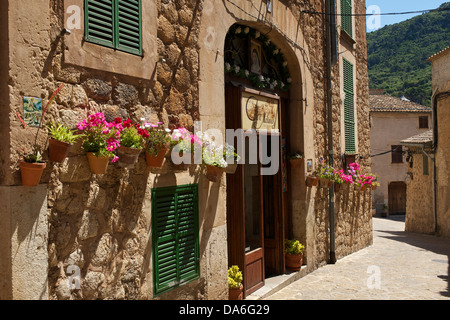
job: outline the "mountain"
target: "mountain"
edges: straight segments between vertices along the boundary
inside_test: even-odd
[[[438,7],[443,10],[428,12],[399,23],[387,26],[367,34],[369,86],[372,89],[384,89],[384,92],[390,95],[400,97],[404,96],[410,100],[423,105],[431,106],[432,85],[431,80],[431,63],[426,61],[429,57],[450,45],[450,1]]]

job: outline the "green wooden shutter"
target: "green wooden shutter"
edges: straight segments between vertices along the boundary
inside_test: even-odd
[[[152,188],[152,230],[153,252],[153,267],[154,295],[156,296],[174,288],[182,284],[196,279],[200,276],[199,259],[198,211],[198,184],[171,187],[157,188]]]
[[[142,54],[142,39],[141,4],[141,0],[85,0],[85,36],[87,41],[130,53],[140,55]]]
[[[355,153],[355,127],[354,104],[354,95],[353,72],[353,66],[350,62],[343,58],[343,69],[344,91],[345,95],[344,104],[344,118],[345,140],[345,153]]]
[[[352,30],[352,0],[341,0],[341,29],[347,33],[350,37],[353,37]]]
[[[87,41],[110,47],[114,47],[115,40],[114,39],[114,5],[113,0],[85,0],[85,35]]]
[[[117,49],[139,55],[142,54],[141,41],[141,1],[137,0],[117,0],[117,18],[116,31]]]

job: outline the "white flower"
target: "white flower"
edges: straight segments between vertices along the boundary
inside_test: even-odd
[[[241,33],[242,30],[241,27],[238,27],[235,32],[237,34]]]
[[[265,44],[268,46],[268,44],[269,46],[271,42],[269,41],[271,40],[266,40]]]
[[[245,70],[244,73],[247,78],[249,75],[249,71],[247,70]]]
[[[263,81],[264,79],[265,78],[261,75],[258,76],[259,81]]]
[[[255,38],[259,38],[260,34],[260,32],[258,31],[256,31],[255,36]]]
[[[280,86],[282,89],[285,85],[283,82],[280,82]]]
[[[284,61],[282,65],[285,67],[289,64],[288,63],[287,61]]]
[[[244,30],[244,32],[246,35],[249,31],[249,29],[247,26]]]
[[[286,79],[288,83],[291,83],[292,81],[292,79],[290,77]]]
[[[227,71],[230,70],[231,67],[229,63],[225,63],[225,67]]]
[[[239,66],[235,66],[234,68],[236,73],[238,73],[240,71],[240,67]]]
[[[273,51],[274,54],[278,54],[279,53],[279,49],[278,48]]]
[[[276,87],[278,83],[275,79],[272,83],[273,86]]]

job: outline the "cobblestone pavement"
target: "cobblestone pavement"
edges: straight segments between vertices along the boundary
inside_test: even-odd
[[[339,260],[334,265],[330,264],[317,269],[266,298],[264,300],[354,300],[450,300],[449,276],[450,268],[449,262],[450,254],[450,239],[421,234],[404,232],[404,216],[392,216],[388,218],[373,218],[373,230],[374,234],[373,245],[354,253]]]

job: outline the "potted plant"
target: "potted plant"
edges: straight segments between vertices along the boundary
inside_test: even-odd
[[[305,181],[307,187],[311,187],[319,185],[318,184],[319,179],[317,175],[314,173],[312,174],[307,175],[306,179],[306,183]]]
[[[303,252],[305,248],[305,246],[295,239],[291,240],[286,239],[285,242],[285,261],[286,269],[293,271],[299,271],[303,263]]]
[[[334,177],[334,172],[335,172],[334,168],[328,165],[322,156],[319,160],[318,170],[317,168],[316,174],[319,179],[319,186],[322,188],[329,188],[332,186],[332,182]]]
[[[25,186],[37,186],[39,182],[46,165],[45,161],[43,161],[42,157],[37,141],[38,135],[42,125],[42,121],[48,108],[52,103],[56,97],[58,93],[62,88],[65,84],[61,84],[55,91],[50,98],[42,112],[41,119],[35,135],[34,141],[33,152],[21,158],[19,164],[20,169],[21,173],[22,184]],[[16,114],[23,125],[29,130],[31,130],[30,128],[20,116],[17,112]]]
[[[334,190],[336,193],[340,191],[341,189],[342,184],[343,186],[344,180],[342,176],[341,176],[340,172],[335,170],[333,178],[334,188]]]
[[[174,128],[171,138],[171,158],[173,166],[175,170],[187,170],[190,164],[193,163],[193,154],[196,144],[201,151],[201,147],[202,143],[198,136],[191,134],[185,127],[181,127],[175,130]]]
[[[83,133],[83,140],[82,147],[85,151],[87,156],[91,172],[95,174],[102,174],[106,173],[109,161],[114,162],[118,161],[118,156],[114,152],[120,145],[120,133],[121,125],[111,122],[106,121],[103,113],[99,112],[94,114],[89,115],[87,119],[85,119],[77,124],[78,129]]]
[[[206,175],[207,179],[213,182],[217,182],[220,178],[223,171],[228,165],[224,157],[224,149],[223,145],[217,146],[213,138],[209,137],[207,134],[203,134],[202,139],[203,148],[202,149],[202,160],[206,167]]]
[[[163,164],[166,154],[168,150],[168,146],[170,142],[169,130],[165,130],[162,126],[162,122],[158,122],[158,124],[145,123],[144,126],[148,134],[146,138],[145,152],[146,158],[146,162],[149,167],[156,168],[161,168]]]
[[[303,156],[302,152],[297,152],[290,154],[289,157],[290,164],[292,168],[297,168],[301,166],[302,162]]]
[[[144,145],[144,139],[148,136],[148,132],[141,128],[139,124],[132,124],[132,121],[129,119],[123,121],[122,118],[115,118],[114,122],[117,128],[120,132],[120,145],[117,149],[117,154],[118,158],[117,164],[121,167],[125,168],[129,168],[133,167],[136,163]]]
[[[54,162],[62,162],[67,156],[69,152],[70,148],[77,139],[81,136],[77,134],[75,129],[71,129],[67,126],[63,124],[59,124],[59,125],[52,121],[48,127],[49,135],[49,159]]]
[[[235,148],[227,143],[226,142],[224,149],[224,158],[226,159],[227,165],[224,169],[224,172],[230,174],[234,174],[236,171],[240,157],[238,153],[236,152]],[[230,159],[234,161],[231,163]]]
[[[228,269],[228,278],[229,296],[229,300],[242,300],[243,298],[243,283],[242,285],[243,278],[242,273],[237,265],[234,265]]]
[[[345,174],[343,169],[342,169],[335,172],[335,178],[334,183],[335,191],[338,192],[345,186],[347,189],[348,191],[348,186],[352,184],[353,183],[353,179],[351,175],[347,174]]]

